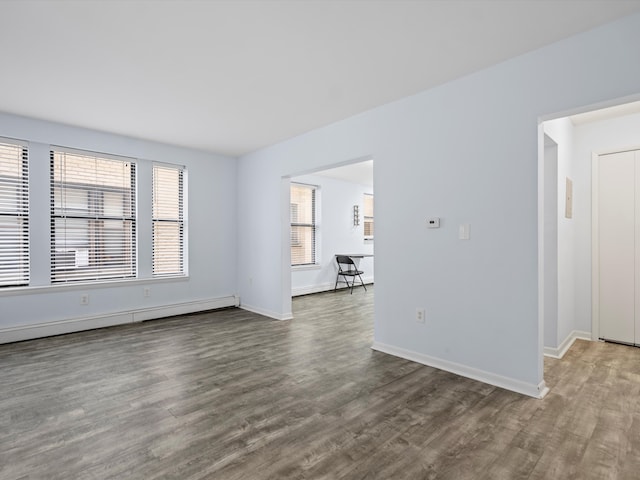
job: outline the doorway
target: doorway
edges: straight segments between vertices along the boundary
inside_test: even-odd
[[[362,254],[363,258],[359,259],[359,269],[364,271],[363,278],[366,283],[374,283],[374,262],[373,258],[374,238],[374,222],[373,159],[365,158],[302,174],[293,175],[289,178],[290,184],[289,208],[290,214],[290,234],[283,240],[291,247],[291,297],[334,290],[336,275],[335,254]],[[295,253],[300,249],[300,239],[306,239],[308,254],[302,258]],[[312,200],[306,202],[300,202],[299,190]],[[313,219],[313,223],[301,224],[302,218]],[[302,231],[306,232],[306,237],[302,236]]]
[[[600,339],[597,262],[596,258],[598,235],[593,228],[597,192],[592,191],[592,185],[596,185],[597,172],[593,155],[640,149],[640,101],[629,103],[628,97],[625,104],[593,110],[584,109],[543,121],[540,128],[539,159],[540,177],[539,201],[541,216],[539,220],[540,236],[539,266],[540,270],[540,324],[542,332],[542,348],[545,356],[561,358],[577,339],[596,340]],[[555,210],[545,203],[547,193],[552,196],[555,187],[557,203]],[[554,149],[558,167],[550,164],[549,155]],[[557,218],[557,237],[552,236],[554,214]],[[557,252],[557,269],[553,270],[553,249]],[[548,167],[556,173],[554,178],[549,174]]]

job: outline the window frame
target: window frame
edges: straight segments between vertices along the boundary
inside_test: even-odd
[[[85,283],[97,283],[134,280],[138,278],[137,211],[137,164],[135,159],[97,152],[51,145],[50,150],[50,253],[50,285]],[[64,169],[59,175],[78,173],[95,174],[95,181],[85,183],[56,178],[56,168]],[[72,170],[64,166],[56,167],[56,162],[66,162],[68,156],[78,161],[94,159],[94,167]],[[68,247],[66,234],[75,230],[77,234],[87,233],[86,248]],[[122,169],[122,174],[98,178],[98,161],[106,165],[111,161],[116,170]],[[66,206],[61,199],[68,201],[67,194],[76,195],[79,201],[75,207]],[[65,262],[63,250],[73,250],[74,265]],[[100,184],[99,182],[107,183],[111,180],[122,181],[122,186]],[[109,257],[115,251],[122,260],[113,262]],[[63,232],[58,233],[59,223],[63,224]],[[85,243],[81,237],[76,237],[74,241]],[[64,244],[62,248],[58,243],[60,237]],[[109,206],[108,197],[115,201]],[[116,214],[113,210],[120,210],[122,214]],[[113,233],[114,228],[122,233]]]
[[[14,179],[8,175],[2,175],[3,168],[0,168],[0,219],[15,219],[16,229],[12,233],[10,223],[6,236],[0,228],[0,239],[9,239],[9,243],[2,242],[2,265],[0,265],[0,289],[16,287],[24,287],[29,285],[31,272],[30,265],[31,260],[30,249],[30,225],[29,170],[29,151],[28,142],[0,137],[0,144],[8,149],[15,148],[17,156],[12,159],[0,154],[0,167],[4,160],[8,160],[4,168],[11,169],[10,160],[15,160],[18,174]],[[9,201],[12,195],[6,194],[15,187],[15,201]],[[11,273],[5,277],[2,272],[6,269]],[[0,220],[0,227],[4,223]],[[10,241],[15,240],[15,245]],[[9,267],[4,266],[9,262]],[[3,245],[8,245],[6,249]],[[10,264],[15,261],[15,265]]]
[[[374,194],[368,193],[363,193],[363,236],[365,241],[373,241],[375,232],[374,227],[375,224],[374,219]],[[367,197],[371,197],[371,215],[367,215],[368,211],[367,206]],[[367,227],[367,223],[370,223],[372,228],[371,229],[374,233],[370,235],[366,235]]]
[[[159,278],[184,277],[188,275],[187,248],[186,196],[187,178],[187,170],[185,166],[181,165],[156,162],[153,162],[151,179],[152,187],[151,203],[152,201],[151,216],[152,238],[151,246],[152,256],[152,277],[155,279]],[[179,242],[177,259],[179,266],[178,270],[160,273],[156,271],[156,226],[171,224],[177,225]],[[178,172],[178,205],[176,206],[178,213],[177,217],[171,218],[168,216],[156,216],[156,198],[158,194],[156,187],[156,169],[174,170]]]
[[[316,185],[307,184],[299,182],[290,182],[290,263],[292,268],[302,269],[318,265],[319,251],[319,242],[318,233],[319,229],[318,214],[319,213],[318,202],[320,186]],[[293,212],[295,211],[299,217],[300,213],[299,204],[292,202],[292,191],[293,187],[304,188],[312,191],[311,210],[311,222],[305,222],[293,221]],[[303,246],[298,229],[294,231],[294,228],[309,228],[311,231],[311,261],[303,263],[294,263],[294,255],[293,248],[297,246]],[[299,240],[295,245],[293,241],[296,236]]]

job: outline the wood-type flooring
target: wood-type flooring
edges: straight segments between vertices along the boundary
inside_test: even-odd
[[[578,340],[562,360],[545,359],[545,379],[551,391],[545,399],[538,400],[371,350],[374,288],[311,295],[294,299],[294,321],[275,321],[238,309],[207,312],[0,346],[0,480],[157,479],[256,479],[640,479],[640,348]]]

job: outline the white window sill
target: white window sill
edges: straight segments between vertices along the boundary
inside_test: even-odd
[[[321,265],[319,264],[314,264],[312,265],[301,265],[293,266],[291,267],[292,271],[298,271],[313,270],[317,270],[321,269]]]
[[[66,291],[99,289],[130,286],[137,285],[147,285],[161,283],[166,283],[188,281],[190,276],[157,277],[109,280],[86,282],[75,282],[61,283],[39,286],[29,286],[0,288],[0,297],[5,296],[12,296],[26,294],[46,293]]]

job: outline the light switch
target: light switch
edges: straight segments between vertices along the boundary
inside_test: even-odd
[[[468,224],[460,224],[459,227],[459,239],[462,240],[469,240],[470,238],[470,225]]]

